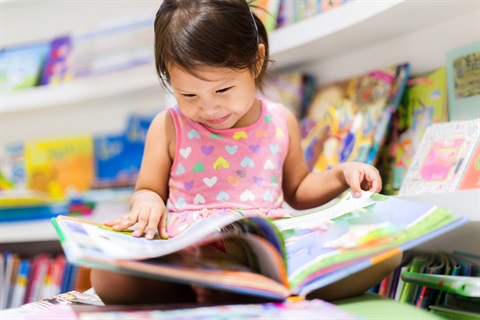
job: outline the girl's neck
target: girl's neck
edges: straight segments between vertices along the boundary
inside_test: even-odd
[[[260,99],[256,98],[255,99],[252,105],[252,106],[247,112],[232,128],[232,129],[237,128],[241,128],[249,126],[257,122],[259,119],[262,113],[262,103]]]

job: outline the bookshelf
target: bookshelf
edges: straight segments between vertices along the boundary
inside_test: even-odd
[[[479,40],[480,6],[478,0],[448,1],[418,1],[414,0],[392,1],[374,1],[352,0],[344,6],[293,25],[272,32],[270,36],[272,58],[276,61],[272,71],[304,70],[316,74],[320,84],[339,80],[371,69],[405,61],[411,62],[413,75],[445,65],[445,54],[446,50]],[[171,100],[161,89],[152,64],[78,80],[56,87],[40,87],[9,94],[1,94],[0,105],[1,131],[0,144],[18,141],[34,136],[63,135],[82,133],[87,129],[93,134],[117,130],[123,126],[127,114],[134,111],[154,112],[168,104]],[[418,195],[410,199],[452,208],[467,215],[472,222],[460,230],[451,233],[427,245],[426,249],[442,248],[450,250],[460,247],[473,253],[480,254],[478,246],[480,219],[480,197],[478,190],[441,195]],[[0,251],[15,248],[26,248],[39,252],[50,246],[59,249],[57,238],[50,221],[29,222],[0,224]],[[89,9],[68,12],[59,23],[67,23],[69,16],[90,16]],[[10,1],[2,7],[7,17],[17,1]],[[42,3],[45,8],[55,10],[55,3]],[[89,217],[98,221],[109,219],[103,215]],[[136,10],[144,8],[142,3],[129,4]],[[25,131],[18,128],[30,128]]]

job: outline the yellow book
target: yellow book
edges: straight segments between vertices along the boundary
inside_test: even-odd
[[[93,137],[89,136],[78,136],[74,137],[30,140],[25,142],[25,159],[27,183],[29,189],[47,192],[54,197],[64,197],[68,191],[84,191],[90,189],[95,176],[94,163],[94,158]]]

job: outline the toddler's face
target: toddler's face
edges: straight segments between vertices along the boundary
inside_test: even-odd
[[[251,124],[257,120],[258,114],[253,106],[259,107],[259,103],[255,104],[255,77],[248,69],[242,70],[235,70],[228,68],[203,68],[195,71],[195,75],[173,66],[169,71],[170,77],[170,83],[178,103],[181,112],[187,117],[214,129],[226,129],[234,127],[242,127]]]

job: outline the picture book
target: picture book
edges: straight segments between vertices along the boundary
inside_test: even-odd
[[[480,312],[471,311],[467,311],[451,308],[440,306],[431,306],[430,312],[433,314],[440,316],[442,318],[450,319],[469,320],[476,320],[480,318]]]
[[[127,320],[165,319],[175,320],[182,319],[196,320],[227,319],[270,319],[287,320],[303,318],[310,319],[326,318],[334,320],[345,320],[362,319],[357,316],[332,303],[317,299],[309,300],[292,299],[288,301],[244,304],[219,305],[201,304],[144,305],[129,306],[113,305],[104,305],[95,293],[88,292],[82,293],[75,291],[71,291],[34,303],[30,303],[19,308],[0,311],[0,319],[9,319],[36,320],[42,319],[87,320],[129,319]]]
[[[305,111],[312,97],[316,83],[316,79],[314,76],[301,72],[293,72],[289,73],[275,74],[268,78],[262,91],[261,96],[265,97],[270,100],[280,102],[295,115],[295,117],[299,120],[303,118]]]
[[[450,120],[466,120],[480,117],[480,68],[478,67],[480,63],[480,42],[476,42],[468,45],[453,49],[447,52],[446,59],[448,94],[448,105]]]
[[[67,258],[71,263],[184,283],[200,285],[230,291],[281,300],[293,295],[302,296],[361,270],[460,226],[466,223],[469,219],[454,216],[451,211],[419,203],[373,193],[365,192],[361,198],[354,198],[348,191],[335,204],[311,213],[280,220],[270,220],[258,217],[242,218],[230,216],[214,217],[200,220],[174,238],[150,240],[132,237],[130,229],[118,232],[101,224],[65,216],[52,219]]]
[[[350,313],[331,303],[316,299],[317,300],[311,300],[276,302],[257,304],[241,304],[216,306],[182,307],[174,309],[139,310],[130,307],[131,310],[115,310],[103,312],[99,311],[83,312],[81,308],[73,307],[76,312],[81,314],[82,319],[88,320],[99,319],[127,319],[131,320],[150,319],[193,319],[197,320],[226,319],[276,319],[280,320],[303,319],[318,319],[318,315],[326,315],[327,319],[346,320],[361,319],[355,315]]]
[[[66,201],[51,197],[48,193],[44,192],[24,189],[12,189],[8,190],[0,191],[0,209],[1,213],[0,218],[0,222],[6,222],[32,220],[47,219],[63,214],[67,214],[69,212],[68,207],[69,207]]]
[[[43,69],[40,81],[40,85],[53,85],[66,82],[71,81],[73,77],[71,68],[72,58],[71,60],[72,51],[71,36],[66,35],[64,36],[60,36],[55,38],[50,41],[50,50]]]
[[[379,148],[384,143],[387,131],[404,90],[410,71],[409,64],[401,64],[371,71],[341,82],[320,87],[316,93],[307,111],[307,118],[317,124],[302,141],[302,146],[306,160],[312,170],[317,171],[323,171],[345,161],[358,161],[372,164],[376,162]]]
[[[430,274],[411,272],[406,272],[401,275],[403,280],[407,282],[428,287],[439,290],[458,294],[463,296],[476,297],[480,297],[480,278],[478,277],[461,276]]]
[[[458,189],[459,190],[480,189],[480,138],[477,143],[473,153],[468,162],[467,166],[459,184]]]
[[[448,121],[448,117],[446,83],[446,69],[444,67],[421,76],[417,76],[409,79],[401,102],[398,108],[398,124],[395,128],[399,131],[397,140],[394,147],[396,151],[395,162],[392,169],[393,173],[393,188],[398,190],[417,150],[424,132],[429,125],[433,123]]]
[[[280,0],[254,0],[249,3],[250,7],[251,5],[252,10],[263,23],[267,32],[273,31],[277,26],[277,18],[279,13],[280,7]]]
[[[24,154],[24,143],[11,143],[3,146],[2,151],[0,155],[0,190],[21,189],[25,189],[26,185],[25,167]]]
[[[94,175],[94,162],[93,139],[91,136],[71,136],[73,137],[58,138],[30,139],[25,142],[25,159],[27,183],[27,187],[33,190],[48,192],[52,196],[59,198],[64,198],[68,192],[78,192],[89,190],[93,181]]]
[[[472,119],[474,120],[456,121],[433,124],[426,129],[421,141],[399,191],[399,195],[412,195],[416,194],[449,192],[457,190],[466,170],[468,164],[474,156],[474,152],[480,136],[480,119]],[[468,178],[478,181],[478,177],[473,176]],[[478,171],[473,170],[473,173],[478,175]]]
[[[135,114],[131,114],[128,119],[126,130],[120,134],[97,136],[94,137],[95,178],[93,184],[93,188],[106,188],[134,186],[141,164],[146,136],[148,129],[153,118],[152,116],[146,116]]]
[[[43,42],[24,44],[4,48],[0,50],[0,85],[2,92],[8,92],[33,87],[38,85],[43,67],[50,48],[49,43],[45,41]]]
[[[70,35],[70,40],[72,49],[71,54],[71,73],[74,78],[79,78],[102,74],[130,68],[145,64],[150,63],[154,60],[153,49],[153,17],[149,15],[142,14],[112,19],[74,30]]]

